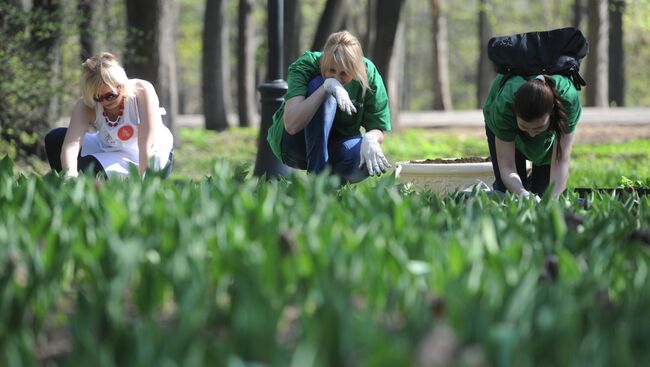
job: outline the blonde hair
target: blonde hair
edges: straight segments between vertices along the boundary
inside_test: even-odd
[[[129,88],[125,88],[128,79],[124,69],[113,54],[107,52],[103,52],[99,54],[87,59],[82,65],[81,86],[84,103],[91,108],[95,107],[94,96],[96,98],[103,85],[107,85],[116,90],[122,85],[122,92],[127,98],[130,92]]]
[[[323,53],[321,59],[321,74],[325,75],[332,65],[336,64],[355,80],[361,84],[364,96],[368,86],[368,80],[365,62],[363,52],[360,43],[357,38],[347,31],[340,31],[329,36],[323,48]]]

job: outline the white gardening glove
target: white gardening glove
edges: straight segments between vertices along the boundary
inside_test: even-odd
[[[79,174],[77,170],[76,169],[72,170],[73,169],[67,169],[69,170],[64,170],[63,174],[63,178],[67,180],[70,179],[77,178]]]
[[[376,136],[367,133],[362,139],[360,151],[360,162],[359,169],[365,164],[367,168],[368,172],[371,176],[375,174],[379,175],[391,166],[387,159],[385,157]]]
[[[539,203],[541,202],[541,198],[536,194],[533,196],[534,195],[530,192],[524,189],[522,189],[519,193],[518,195],[522,197],[532,198],[535,202],[535,203]]]
[[[352,103],[347,92],[342,85],[337,79],[333,78],[327,78],[323,84],[324,89],[331,95],[336,99],[339,109],[346,113],[350,115],[357,112],[356,109]]]

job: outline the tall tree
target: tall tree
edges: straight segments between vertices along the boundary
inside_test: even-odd
[[[372,48],[371,58],[382,78],[386,87],[389,97],[391,112],[391,119],[394,127],[398,121],[396,117],[398,114],[399,100],[398,89],[397,68],[391,68],[391,60],[395,52],[395,47],[400,20],[400,13],[405,0],[377,0],[377,4],[375,17],[376,21],[375,42]]]
[[[404,100],[404,91],[400,84],[404,74],[405,44],[404,22],[400,22],[397,27],[391,60],[394,60],[390,64],[389,70],[386,76],[385,83],[387,87],[387,92],[390,98],[389,99],[392,125],[397,126],[400,107],[405,104]]]
[[[41,75],[42,81],[51,87],[59,84],[61,71],[61,59],[62,55],[60,46],[62,37],[63,3],[59,0],[34,0],[32,4],[31,39],[33,56],[36,61],[35,67]],[[59,94],[53,93],[49,99],[48,103],[44,103],[37,120],[41,120],[40,125],[46,126],[54,121],[59,114]]]
[[[610,28],[609,35],[609,103],[620,107],[624,105],[624,92],[625,86],[624,63],[625,57],[623,43],[623,14],[626,2],[623,0],[609,0],[609,7]]]
[[[97,35],[101,32],[101,22],[97,19],[100,12],[99,6],[101,2],[90,0],[78,0],[77,9],[79,15],[78,22],[80,45],[80,58],[83,62],[88,58],[98,53],[100,48]]]
[[[433,66],[433,96],[434,94],[433,106],[434,110],[448,110],[452,108],[449,78],[448,52],[447,33],[447,17],[444,11],[444,0],[431,0],[432,19],[433,57],[432,56]]]
[[[345,21],[346,13],[349,6],[349,0],[327,0],[324,10],[320,18],[312,46],[310,50],[321,50],[325,42],[330,34],[340,30]]]
[[[228,55],[228,34],[225,19],[227,0],[206,0],[205,16],[203,34],[202,76],[203,108],[205,119],[205,128],[210,130],[223,131],[229,127],[228,116],[228,109],[230,105],[229,70]]]
[[[163,118],[163,122],[168,126],[174,135],[176,144],[179,142],[176,127],[176,120],[178,108],[178,99],[176,75],[175,27],[176,19],[176,13],[173,0],[126,0],[128,37],[124,65],[129,76],[146,80],[153,84],[159,97],[160,103],[167,113]]]
[[[588,58],[586,77],[587,86],[586,90],[587,94],[586,99],[588,106],[594,106],[603,107],[608,106],[608,61],[609,41],[608,0],[588,0],[587,14],[588,18],[588,37],[590,44],[590,52]]]
[[[573,8],[573,12],[572,25],[579,28],[582,22],[584,11],[584,0],[574,0],[572,7]]]
[[[360,40],[364,49],[366,54],[371,55],[374,53],[373,47],[375,43],[377,26],[376,24],[377,2],[379,0],[367,0],[366,12],[367,26],[366,32]]]
[[[284,27],[283,31],[285,48],[284,49],[284,70],[287,70],[289,65],[300,55],[301,51],[300,47],[302,30],[303,18],[300,0],[284,0]]]
[[[488,19],[487,10],[489,6],[489,0],[479,0],[479,12],[478,16],[479,20],[478,30],[479,48],[479,61],[477,79],[477,108],[481,108],[488,94],[492,82],[496,75],[492,64],[488,58],[487,53],[487,45],[490,38],[493,34],[492,28]]]
[[[372,60],[385,81],[389,80],[390,76],[389,74],[391,59],[393,52],[401,10],[405,0],[377,0],[376,19],[376,35],[375,42],[372,48]]]
[[[237,104],[238,108],[239,126],[245,127],[250,126],[252,122],[257,114],[257,110],[255,76],[255,61],[254,57],[255,47],[254,41],[255,29],[252,20],[252,0],[239,0],[238,21],[238,39],[237,49],[238,69],[237,76],[238,86],[237,91],[238,95]]]

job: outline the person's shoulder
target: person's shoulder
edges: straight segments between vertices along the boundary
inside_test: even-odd
[[[292,62],[289,67],[289,72],[311,73],[314,70],[318,70],[320,67],[320,59],[323,52],[315,51],[307,51]]]
[[[375,69],[376,69],[376,67],[372,60],[371,61],[368,57],[364,56],[363,59],[366,66],[370,68],[371,67]]]
[[[89,106],[86,102],[83,97],[80,97],[75,103],[73,107],[74,110],[78,110],[88,116],[94,116],[95,112],[95,106]]]
[[[376,66],[373,62],[373,61],[368,58],[364,56],[363,58],[366,68],[368,75],[374,75],[376,72],[378,75],[378,70]]]
[[[322,55],[322,51],[307,51],[295,60],[298,62],[317,63],[320,59]]]
[[[560,74],[552,75],[553,81],[554,79],[556,85],[556,89],[561,95],[568,94],[577,94],[577,90],[573,82],[570,77]]]
[[[580,97],[578,89],[575,86],[571,78],[563,75],[553,75],[552,77],[555,82],[555,88],[557,92],[560,97],[564,102],[569,104],[570,108],[576,108],[580,103]]]
[[[497,74],[492,84],[488,98],[486,102],[490,102],[503,101],[511,102],[514,97],[514,95],[517,91],[526,81],[524,77],[517,75],[511,75]],[[503,78],[507,78],[505,82]]]
[[[140,79],[129,79],[129,84],[128,82],[127,88],[131,88],[132,92],[137,96],[142,96],[151,93],[155,93],[155,89],[152,83],[146,80]]]
[[[153,84],[150,82],[146,80],[140,79],[129,79],[129,84],[134,88],[137,90],[153,88]]]
[[[507,77],[507,79],[505,83],[504,84],[504,88],[513,90],[514,91],[518,90],[521,86],[527,82],[526,78],[520,75],[512,75],[508,76],[501,74],[497,74],[496,80],[500,83],[502,83],[502,79]]]

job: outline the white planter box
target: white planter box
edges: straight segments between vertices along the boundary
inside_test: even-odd
[[[424,161],[397,162],[395,173],[402,183],[412,183],[415,189],[419,191],[426,189],[443,194],[452,192],[458,189],[462,190],[474,184],[480,179],[490,187],[494,181],[494,176],[491,162],[469,163],[416,163]]]

